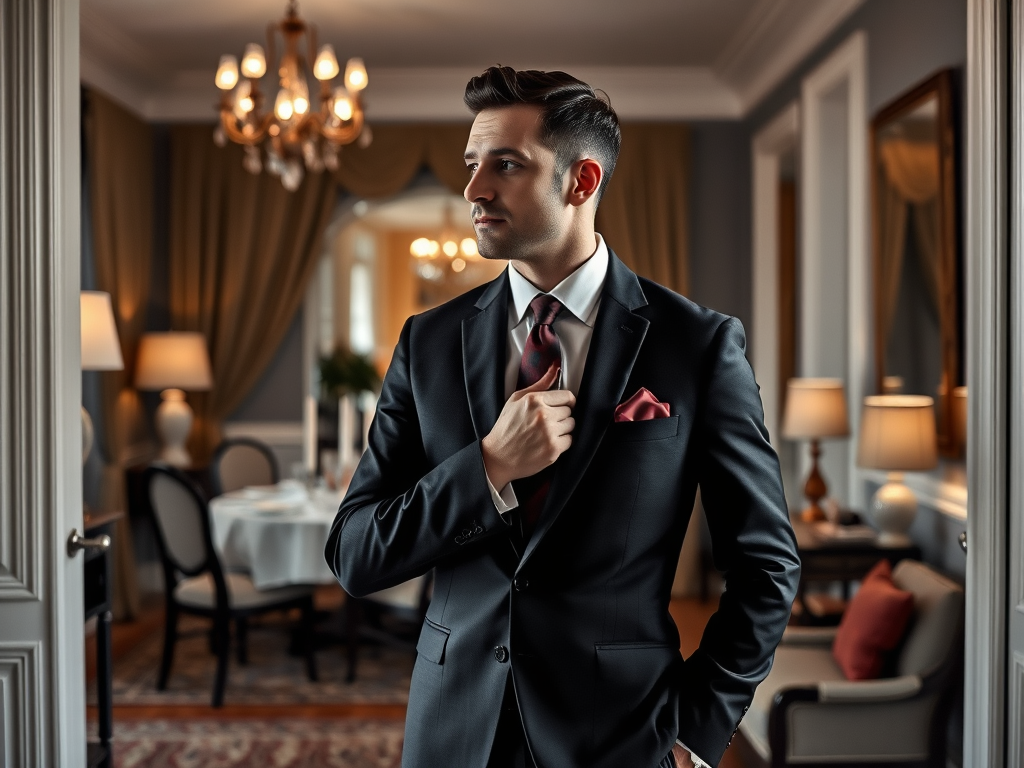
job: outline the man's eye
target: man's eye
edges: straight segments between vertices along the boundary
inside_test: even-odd
[[[499,160],[499,166],[500,170],[505,171],[509,171],[514,169],[518,166],[516,163],[510,160]]]
[[[472,176],[475,172],[478,166],[478,165],[474,163],[475,164],[467,164],[466,168],[470,176]]]

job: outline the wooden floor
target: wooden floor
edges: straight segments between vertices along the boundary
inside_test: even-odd
[[[254,718],[383,719],[404,719],[405,705],[284,705],[229,705],[215,710],[208,706],[120,706],[114,707],[114,720],[188,719],[233,720]],[[717,602],[702,602],[694,598],[672,599],[670,610],[680,633],[680,650],[684,656],[689,656],[698,646],[706,623],[717,607]],[[162,631],[163,613],[161,606],[151,605],[134,621],[114,624],[112,632],[112,653],[115,660],[124,655],[142,639],[154,633]],[[745,768],[743,761],[735,750],[729,749],[718,768]],[[86,646],[87,672],[90,679],[95,675],[95,660],[94,638],[88,637]],[[324,590],[317,598],[318,607],[336,606],[341,602],[335,591]],[[90,707],[87,712],[90,719],[96,718],[96,708]]]

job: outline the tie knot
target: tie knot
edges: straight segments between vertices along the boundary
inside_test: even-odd
[[[534,314],[536,324],[543,325],[551,325],[563,309],[562,305],[557,299],[547,294],[543,294],[538,296],[531,301],[530,306]]]

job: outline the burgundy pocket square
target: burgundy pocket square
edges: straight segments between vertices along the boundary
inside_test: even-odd
[[[646,388],[641,387],[634,395],[617,406],[614,413],[614,422],[624,422],[643,421],[670,417],[669,405],[661,402]]]

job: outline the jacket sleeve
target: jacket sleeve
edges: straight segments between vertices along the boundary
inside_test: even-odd
[[[788,621],[799,578],[800,565],[781,480],[778,459],[767,437],[758,387],[744,354],[745,338],[741,322],[730,317],[719,326],[706,356],[704,390],[697,421],[698,480],[712,538],[713,557],[717,568],[724,573],[726,589],[703,634],[700,646],[683,664],[680,706],[679,739],[713,766],[718,764],[753,696],[756,686],[768,675],[776,647]]]
[[[458,553],[503,530],[509,525],[501,518],[491,499],[479,441],[474,441],[432,467],[424,452],[410,370],[410,347],[414,317],[405,324],[388,371],[368,435],[368,443],[329,534],[324,556],[347,593],[358,597],[389,587],[430,571],[442,558]]]

